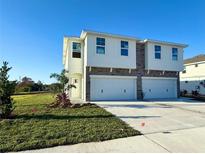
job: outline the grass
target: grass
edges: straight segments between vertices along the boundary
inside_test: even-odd
[[[125,123],[105,110],[95,105],[89,106],[84,106],[80,108],[67,109],[63,109],[59,108],[55,109],[47,108],[46,105],[51,102],[52,102],[53,98],[51,94],[45,94],[19,95],[13,97],[16,102],[15,104],[16,106],[14,113],[16,115],[15,119],[5,119],[0,121],[0,152],[18,151],[25,150],[43,148],[55,146],[60,145],[66,145],[80,143],[84,142],[101,141],[131,136],[140,135],[140,132],[137,131],[130,127]]]

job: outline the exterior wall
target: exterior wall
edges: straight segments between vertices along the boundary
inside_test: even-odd
[[[77,38],[70,38],[65,42],[64,43],[64,48],[66,48],[66,55],[64,55],[65,57],[64,68],[70,72],[67,75],[69,79],[69,84],[74,84],[73,81],[74,79],[78,80],[78,84],[77,88],[72,88],[69,93],[70,98],[73,99],[83,99],[84,95],[84,79],[83,72],[84,54],[84,50],[83,45],[84,47],[83,41]],[[81,58],[73,58],[72,55],[72,44],[73,42],[77,42],[81,43]],[[77,84],[76,82],[75,84]],[[77,95],[78,94],[80,95]]]
[[[187,93],[193,93],[191,92],[197,90],[200,94],[205,95],[205,62],[197,62],[199,63],[186,64],[184,67],[184,68],[186,71],[186,73],[184,73],[180,72],[180,89],[181,91],[186,90],[189,92]],[[198,67],[195,67],[195,64],[198,64]]]
[[[160,44],[148,42],[146,43],[145,54],[145,69],[150,70],[159,70],[176,71],[182,71],[183,69],[183,48],[179,48],[180,47],[175,46]],[[161,59],[155,59],[155,51],[154,46],[157,45],[161,46]],[[178,48],[178,59],[177,61],[173,60],[172,59],[172,48]]]
[[[191,94],[193,90],[194,91],[197,90],[201,95],[205,95],[205,80],[192,80],[190,81],[186,81],[188,82],[182,81],[180,81],[180,89],[181,91],[186,90],[187,90],[187,92]]]
[[[190,80],[205,80],[205,62],[197,62],[199,63],[189,64],[184,65],[184,69],[186,70],[186,73],[182,73],[181,71],[180,76],[181,81]],[[195,67],[195,64],[198,64],[198,67]]]
[[[142,84],[142,77],[150,77],[173,78],[177,78],[177,91],[179,95],[179,76],[178,71],[181,71],[183,68],[183,48],[178,47],[178,60],[173,62],[172,57],[172,47],[177,47],[175,46],[158,44],[147,42],[145,43],[137,41],[133,39],[126,39],[115,37],[102,35],[92,34],[88,34],[82,39],[68,39],[68,44],[67,53],[65,59],[65,69],[69,70],[69,75],[80,75],[82,78],[81,90],[82,95],[81,98],[86,101],[90,101],[90,86],[91,82],[90,75],[95,75],[118,76],[129,76],[136,77],[136,94],[138,100],[142,99],[143,95]],[[100,37],[105,38],[105,54],[96,54],[96,37]],[[81,58],[72,58],[72,43],[73,41],[81,43]],[[121,40],[129,42],[128,56],[121,56]],[[159,60],[154,58],[154,45],[161,45],[161,59]]]
[[[82,74],[83,72],[83,56],[84,58],[83,53],[83,42],[78,40],[69,40],[68,43],[67,53],[66,62],[65,68],[70,71],[69,72],[69,73],[74,74],[74,73],[78,73]],[[81,58],[73,58],[72,55],[72,42],[77,42],[81,43]]]
[[[87,36],[84,41],[84,51],[83,55],[84,53],[83,62],[83,100],[86,101],[86,97],[87,87],[87,72],[86,68],[87,64]]]
[[[138,71],[137,76],[138,76],[136,84],[137,86],[137,98],[138,100],[142,100],[143,98],[142,80],[142,75],[146,73],[144,73],[145,65],[145,44],[143,43],[136,43],[136,65],[138,69]]]
[[[129,40],[111,37],[99,36],[88,34],[87,36],[85,49],[86,47],[87,51],[87,57],[84,57],[87,59],[86,66],[101,67],[124,68],[130,68],[135,69],[136,67],[136,45],[136,41],[134,40]],[[97,54],[96,51],[96,37],[100,37],[105,38],[105,54]],[[121,40],[130,42],[129,43],[129,47],[128,56],[121,56]]]
[[[102,75],[119,76],[130,76],[137,77],[136,83],[137,85],[137,92],[136,90],[138,100],[142,99],[142,92],[141,94],[138,90],[138,88],[143,85],[140,84],[142,84],[141,77],[161,77],[168,78],[166,77],[176,78],[178,77],[178,73],[176,72],[167,71],[163,73],[162,71],[157,71],[153,70],[148,73],[147,72],[146,70],[140,71],[137,69],[131,69],[115,68],[111,68],[113,69],[106,67],[88,67],[87,65],[86,70],[86,99],[84,100],[89,101],[90,99],[90,75]],[[142,88],[141,89],[142,91]],[[178,92],[179,94],[179,91]]]

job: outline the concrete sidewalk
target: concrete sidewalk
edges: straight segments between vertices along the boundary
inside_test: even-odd
[[[96,152],[97,153],[107,153],[127,152],[154,153],[183,152],[183,153],[187,152],[191,152],[195,153],[200,152],[205,152],[205,127],[200,127],[202,128],[195,128],[183,130],[174,131],[167,133],[156,133],[138,136],[118,139],[101,142],[82,143],[74,145],[61,146],[57,146],[55,147],[36,150],[22,151],[31,153],[33,152],[42,153],[92,153]]]
[[[58,146],[56,147],[43,149],[35,150],[23,151],[31,153],[29,152],[52,153],[56,152],[59,153],[105,153],[129,152],[153,152],[158,153],[163,152],[163,153],[167,152],[165,149],[158,145],[154,143],[150,140],[145,137],[146,136],[141,135],[141,136],[130,137],[126,138],[117,139],[101,142],[82,143],[74,145],[62,146]]]

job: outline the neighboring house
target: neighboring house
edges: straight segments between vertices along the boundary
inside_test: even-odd
[[[69,70],[68,78],[70,83],[76,85],[76,88],[72,88],[70,95],[71,99],[81,99],[86,101],[93,100],[141,100],[144,96],[144,99],[163,98],[177,98],[179,95],[179,72],[183,70],[183,50],[187,45],[162,41],[150,40],[149,39],[143,40],[137,38],[119,35],[90,31],[82,31],[80,37],[64,37],[63,58],[64,69]]]
[[[200,94],[205,95],[205,55],[203,54],[202,54],[189,59],[186,59],[184,62],[184,69],[180,74],[180,87],[181,91],[186,90],[187,90],[188,93],[192,93],[192,91],[198,91]]]

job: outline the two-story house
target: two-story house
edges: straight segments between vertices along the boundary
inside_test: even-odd
[[[180,87],[181,91],[182,91],[186,90],[188,93],[192,93],[192,91],[198,91],[201,95],[205,95],[205,55],[203,54],[201,55],[200,55],[184,60],[184,69],[180,74]]]
[[[68,75],[70,84],[73,84],[77,87],[71,89],[70,94],[71,99],[81,99],[85,101],[96,100],[135,100],[161,98],[177,98],[179,94],[179,72],[183,70],[183,49],[188,45],[146,39],[144,40],[132,37],[99,32],[91,31],[82,31],[80,37],[64,37],[63,56],[63,62],[65,69],[69,71]]]

